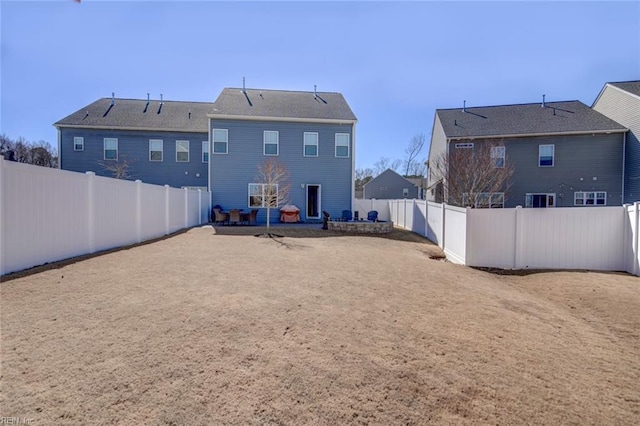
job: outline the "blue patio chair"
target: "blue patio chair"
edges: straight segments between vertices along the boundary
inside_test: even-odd
[[[378,211],[372,210],[374,211],[369,211],[367,215],[367,220],[370,221],[377,221],[378,215]]]
[[[342,220],[345,221],[351,221],[353,217],[352,214],[353,213],[349,210],[343,210],[342,213]]]

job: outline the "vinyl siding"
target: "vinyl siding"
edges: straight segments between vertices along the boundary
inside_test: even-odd
[[[111,172],[105,169],[101,163],[109,163],[103,159],[103,138],[118,138],[118,157],[119,161],[126,160],[130,163],[129,173],[131,180],[139,179],[146,183],[162,185],[168,184],[173,187],[191,186],[207,187],[208,173],[207,164],[202,162],[202,141],[208,140],[208,133],[202,133],[127,131],[121,131],[86,129],[62,128],[60,132],[60,150],[61,168],[65,170],[80,172],[92,171],[101,176],[112,176]],[[163,139],[163,162],[149,162],[149,139]],[[176,140],[186,140],[190,142],[189,162],[176,162]],[[84,137],[84,151],[73,151],[74,137]]]
[[[610,118],[629,129],[626,140],[625,153],[625,203],[632,203],[640,200],[640,98],[614,87],[606,85],[593,107],[593,109]]]
[[[434,122],[432,130],[432,136],[429,151],[429,166],[427,174],[427,198],[429,200],[434,200],[435,196],[431,193],[436,191],[433,185],[440,179],[434,175],[435,168],[430,167],[432,163],[433,165],[446,149],[446,136],[439,117],[436,112],[434,118]]]
[[[370,199],[374,198],[379,199],[395,199],[410,198],[408,199],[418,198],[418,188],[403,177],[391,170],[387,170],[382,173],[373,179],[364,186],[364,199]],[[403,196],[403,188],[408,188],[408,196]]]
[[[342,210],[350,209],[352,201],[352,163],[354,143],[351,124],[340,125],[333,124],[270,122],[211,119],[210,129],[228,129],[228,154],[210,154],[210,162],[212,205],[220,204],[224,209],[239,208],[249,210],[248,199],[248,183],[256,183],[257,167],[267,159],[276,159],[287,167],[291,187],[289,204],[294,204],[301,210],[300,214],[301,220],[306,220],[306,187],[301,186],[308,184],[321,184],[321,210],[326,210],[333,216],[340,216]],[[279,131],[279,156],[263,156],[263,134],[264,130]],[[318,157],[304,157],[303,152],[303,132],[318,132]],[[349,158],[335,158],[335,133],[346,133],[350,135]],[[259,209],[258,222],[266,222],[266,209]],[[272,212],[272,221],[279,221],[279,212]]]
[[[574,207],[574,191],[607,191],[607,206],[622,205],[622,157],[623,135],[619,133],[606,135],[591,135],[551,137],[515,138],[500,140],[499,143],[505,145],[506,161],[514,165],[513,184],[505,196],[505,207],[525,206],[525,197],[527,193],[556,193],[556,207]],[[538,146],[551,144],[555,147],[553,167],[538,167]],[[474,139],[475,149],[487,141]],[[461,141],[451,141],[452,144]]]

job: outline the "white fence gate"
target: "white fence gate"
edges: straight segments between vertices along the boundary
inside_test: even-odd
[[[84,174],[6,161],[0,156],[0,275],[55,261],[139,242],[169,234],[178,230],[208,222],[209,216],[209,192],[180,189],[122,180],[100,177],[91,172]]]

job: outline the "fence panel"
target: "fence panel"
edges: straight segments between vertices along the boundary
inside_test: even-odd
[[[166,231],[165,227],[166,223],[165,218],[165,212],[166,208],[165,201],[165,187],[151,184],[137,183],[140,187],[141,199],[141,209],[140,216],[141,220],[140,227],[140,240],[143,241],[159,237],[165,235]]]
[[[392,220],[391,218],[389,206],[389,200],[365,199],[354,199],[354,208],[358,213],[360,218],[366,219],[368,212],[373,210],[378,211],[378,219],[382,221],[387,221]]]
[[[185,207],[184,198],[184,190],[175,188],[166,187],[168,192],[168,226],[167,233],[169,234],[181,229],[184,228]]]
[[[443,249],[448,259],[454,263],[465,264],[466,260],[467,221],[467,209],[445,205],[444,234],[445,236]]]
[[[516,260],[516,230],[517,214],[523,209],[470,209],[467,213],[467,252],[466,265],[473,266],[492,267],[508,269],[515,268]]]
[[[34,266],[83,254],[89,252],[89,222],[86,212],[88,202],[86,177],[82,174],[6,161],[0,157],[0,172],[3,176],[0,191],[0,207],[3,211],[0,231],[3,242],[2,259],[0,259],[0,274],[24,269]]]
[[[516,264],[516,268],[541,268],[615,270],[624,270],[624,217],[620,207],[600,207],[592,208],[521,209],[522,222],[519,245],[521,252],[521,263]]]
[[[412,228],[413,232],[417,233],[422,236],[427,236],[426,226],[427,224],[427,205],[426,201],[422,200],[414,200],[413,205],[413,219]]]
[[[87,179],[94,180],[92,199],[94,206],[93,216],[94,238],[94,251],[99,251],[138,242],[137,227],[137,186],[135,182],[96,176],[88,174]]]
[[[426,237],[431,241],[437,244],[442,248],[443,247],[444,217],[444,204],[442,204],[431,202],[427,202],[427,222]]]

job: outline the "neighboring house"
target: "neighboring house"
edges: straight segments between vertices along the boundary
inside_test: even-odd
[[[496,168],[508,161],[514,169],[512,184],[507,193],[484,194],[492,207],[544,207],[621,205],[623,199],[622,170],[624,143],[626,128],[609,118],[578,101],[554,102],[543,103],[448,109],[438,109],[435,114],[429,155],[428,198],[437,201],[447,201],[447,186],[435,172],[434,162],[441,156],[458,149],[478,149],[485,143],[494,147]]]
[[[363,190],[363,199],[396,199],[411,198],[409,199],[419,198],[420,189],[406,178],[391,169],[387,169],[364,185]]]
[[[123,99],[111,97],[99,99],[54,124],[58,130],[59,165],[61,169],[80,172],[93,171],[98,175],[131,179],[139,179],[146,183],[184,187],[196,187],[206,189],[208,180],[208,124],[207,115],[214,103]]]
[[[591,107],[629,129],[625,139],[624,186],[624,202],[629,204],[640,200],[640,81],[629,81],[625,82],[618,82],[606,83]]]
[[[251,196],[262,194],[265,188],[256,178],[259,166],[267,159],[276,159],[288,169],[290,190],[288,203],[299,207],[301,221],[322,221],[322,211],[328,211],[332,217],[340,216],[343,210],[353,210],[355,158],[355,127],[357,119],[342,95],[338,93],[225,88],[218,97],[208,115],[211,146],[209,186],[212,194],[212,205],[220,204],[223,208],[261,208],[258,218],[259,223],[267,219],[259,197]],[[280,215],[272,214],[272,220],[276,220]]]

